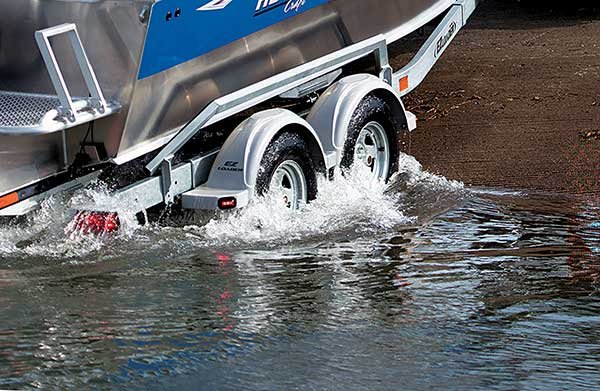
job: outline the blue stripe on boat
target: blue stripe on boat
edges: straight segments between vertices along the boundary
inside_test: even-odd
[[[142,79],[156,74],[212,51],[284,20],[328,2],[329,0],[190,0],[183,2],[179,0],[163,0],[154,4],[152,11],[138,78]]]

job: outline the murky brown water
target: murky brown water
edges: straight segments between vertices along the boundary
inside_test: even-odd
[[[185,390],[239,389],[390,390],[406,389],[473,390],[593,389],[600,387],[600,200],[597,195],[578,196],[471,189],[413,170],[387,192],[352,191],[338,183],[323,194],[322,201],[300,217],[257,207],[231,217],[198,216],[163,227],[136,228],[117,237],[101,239],[65,239],[56,205],[21,227],[0,227],[0,388],[180,389]]]

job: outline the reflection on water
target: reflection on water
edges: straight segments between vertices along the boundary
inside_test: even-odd
[[[45,223],[18,234],[5,227],[0,234],[0,388],[26,388],[249,389],[588,389],[600,387],[600,198],[596,196],[565,196],[480,189],[465,191],[462,187],[412,168],[389,189],[363,199],[355,193],[334,206],[340,210],[312,223],[287,215],[302,234],[295,235],[289,221],[280,226],[254,209],[249,215],[230,216],[199,225],[206,216],[167,228],[139,228],[129,235],[85,244],[86,249],[56,240],[61,236]],[[325,191],[323,208],[334,202],[334,193]],[[268,234],[269,241],[259,240],[261,229]],[[372,210],[377,219],[370,220],[366,211]],[[41,250],[45,245],[53,250],[47,255]],[[318,211],[308,211],[314,220]]]

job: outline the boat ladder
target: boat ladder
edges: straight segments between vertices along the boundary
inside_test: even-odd
[[[108,116],[120,109],[120,105],[114,102],[107,102],[100,87],[95,73],[85,51],[75,25],[68,23],[35,32],[35,38],[54,88],[56,95],[30,93],[7,91],[0,91],[0,135],[37,135],[58,132]],[[89,97],[73,97],[70,92],[49,39],[63,34],[67,34],[78,65],[89,93]]]

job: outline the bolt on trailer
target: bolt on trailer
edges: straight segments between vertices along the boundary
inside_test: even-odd
[[[130,0],[96,1],[25,0],[0,3],[0,90],[0,216],[18,216],[34,211],[47,197],[76,190],[99,178],[114,183],[113,198],[142,211],[161,204],[179,202],[185,209],[232,209],[246,206],[253,197],[269,193],[292,209],[317,196],[317,175],[357,164],[365,167],[376,178],[386,180],[394,172],[402,134],[416,129],[416,117],[405,109],[400,99],[420,84],[476,8],[477,0],[314,0],[226,1]],[[388,46],[437,18],[441,22],[410,63],[395,73],[388,62]],[[375,73],[347,71],[361,59],[375,58]],[[81,205],[75,207],[102,215],[115,213],[109,207]]]

